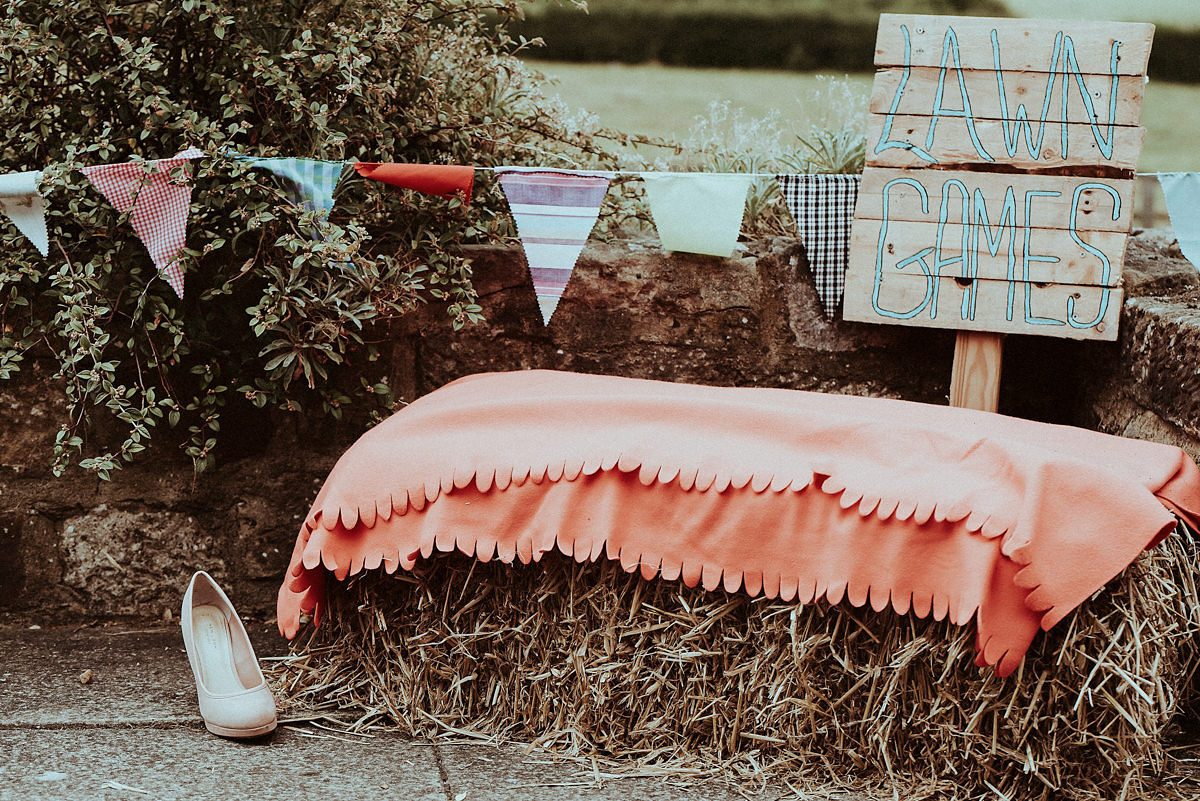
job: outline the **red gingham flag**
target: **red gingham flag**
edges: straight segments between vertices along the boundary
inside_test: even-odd
[[[172,180],[172,171],[189,161],[204,155],[199,149],[191,147],[173,157],[143,163],[135,162],[87,167],[80,170],[119,212],[130,212],[130,222],[135,232],[146,247],[155,266],[181,299],[184,292],[184,275],[177,262],[179,253],[184,246],[192,192],[190,176],[185,172],[182,178]]]

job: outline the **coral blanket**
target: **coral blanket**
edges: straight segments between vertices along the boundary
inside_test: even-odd
[[[1200,470],[1180,448],[975,411],[892,400],[759,388],[721,388],[543,371],[471,375],[420,399],[364,435],[338,461],[304,521],[279,598],[278,626],[289,639],[297,633],[302,613],[319,616],[327,570],[340,580],[365,569],[410,570],[420,558],[455,549],[479,559],[535,561],[553,548],[580,561],[609,557],[646,576],[807,603],[819,598],[965,623],[976,619],[978,662],[1006,675],[1016,668],[1039,628],[1049,629],[1174,528],[1176,514],[1194,528],[1200,520]]]

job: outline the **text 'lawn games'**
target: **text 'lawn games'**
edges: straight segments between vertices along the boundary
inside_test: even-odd
[[[843,314],[847,320],[1092,339],[1115,339],[1122,299],[1121,270],[1130,224],[1134,174],[1143,139],[1140,111],[1153,26],[1146,24],[893,15],[881,15],[864,176],[855,216]]]

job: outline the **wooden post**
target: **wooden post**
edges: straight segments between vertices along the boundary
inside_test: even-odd
[[[950,391],[950,406],[974,409],[992,412],[997,411],[1002,359],[1003,334],[960,330],[957,334],[953,363]]]

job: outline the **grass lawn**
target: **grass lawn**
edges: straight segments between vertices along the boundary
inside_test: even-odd
[[[776,112],[783,125],[804,134],[811,123],[863,117],[873,77],[869,74],[845,76],[854,96],[848,103],[841,92],[830,93],[828,79],[811,73],[677,68],[654,65],[574,64],[530,61],[530,65],[557,81],[547,92],[557,93],[569,107],[595,113],[600,126],[628,133],[686,140],[696,126],[696,118],[707,116],[711,103],[728,102],[731,109],[743,109],[745,118],[760,118]],[[1200,86],[1153,82],[1147,87],[1141,123],[1147,130],[1139,171],[1200,171]]]

